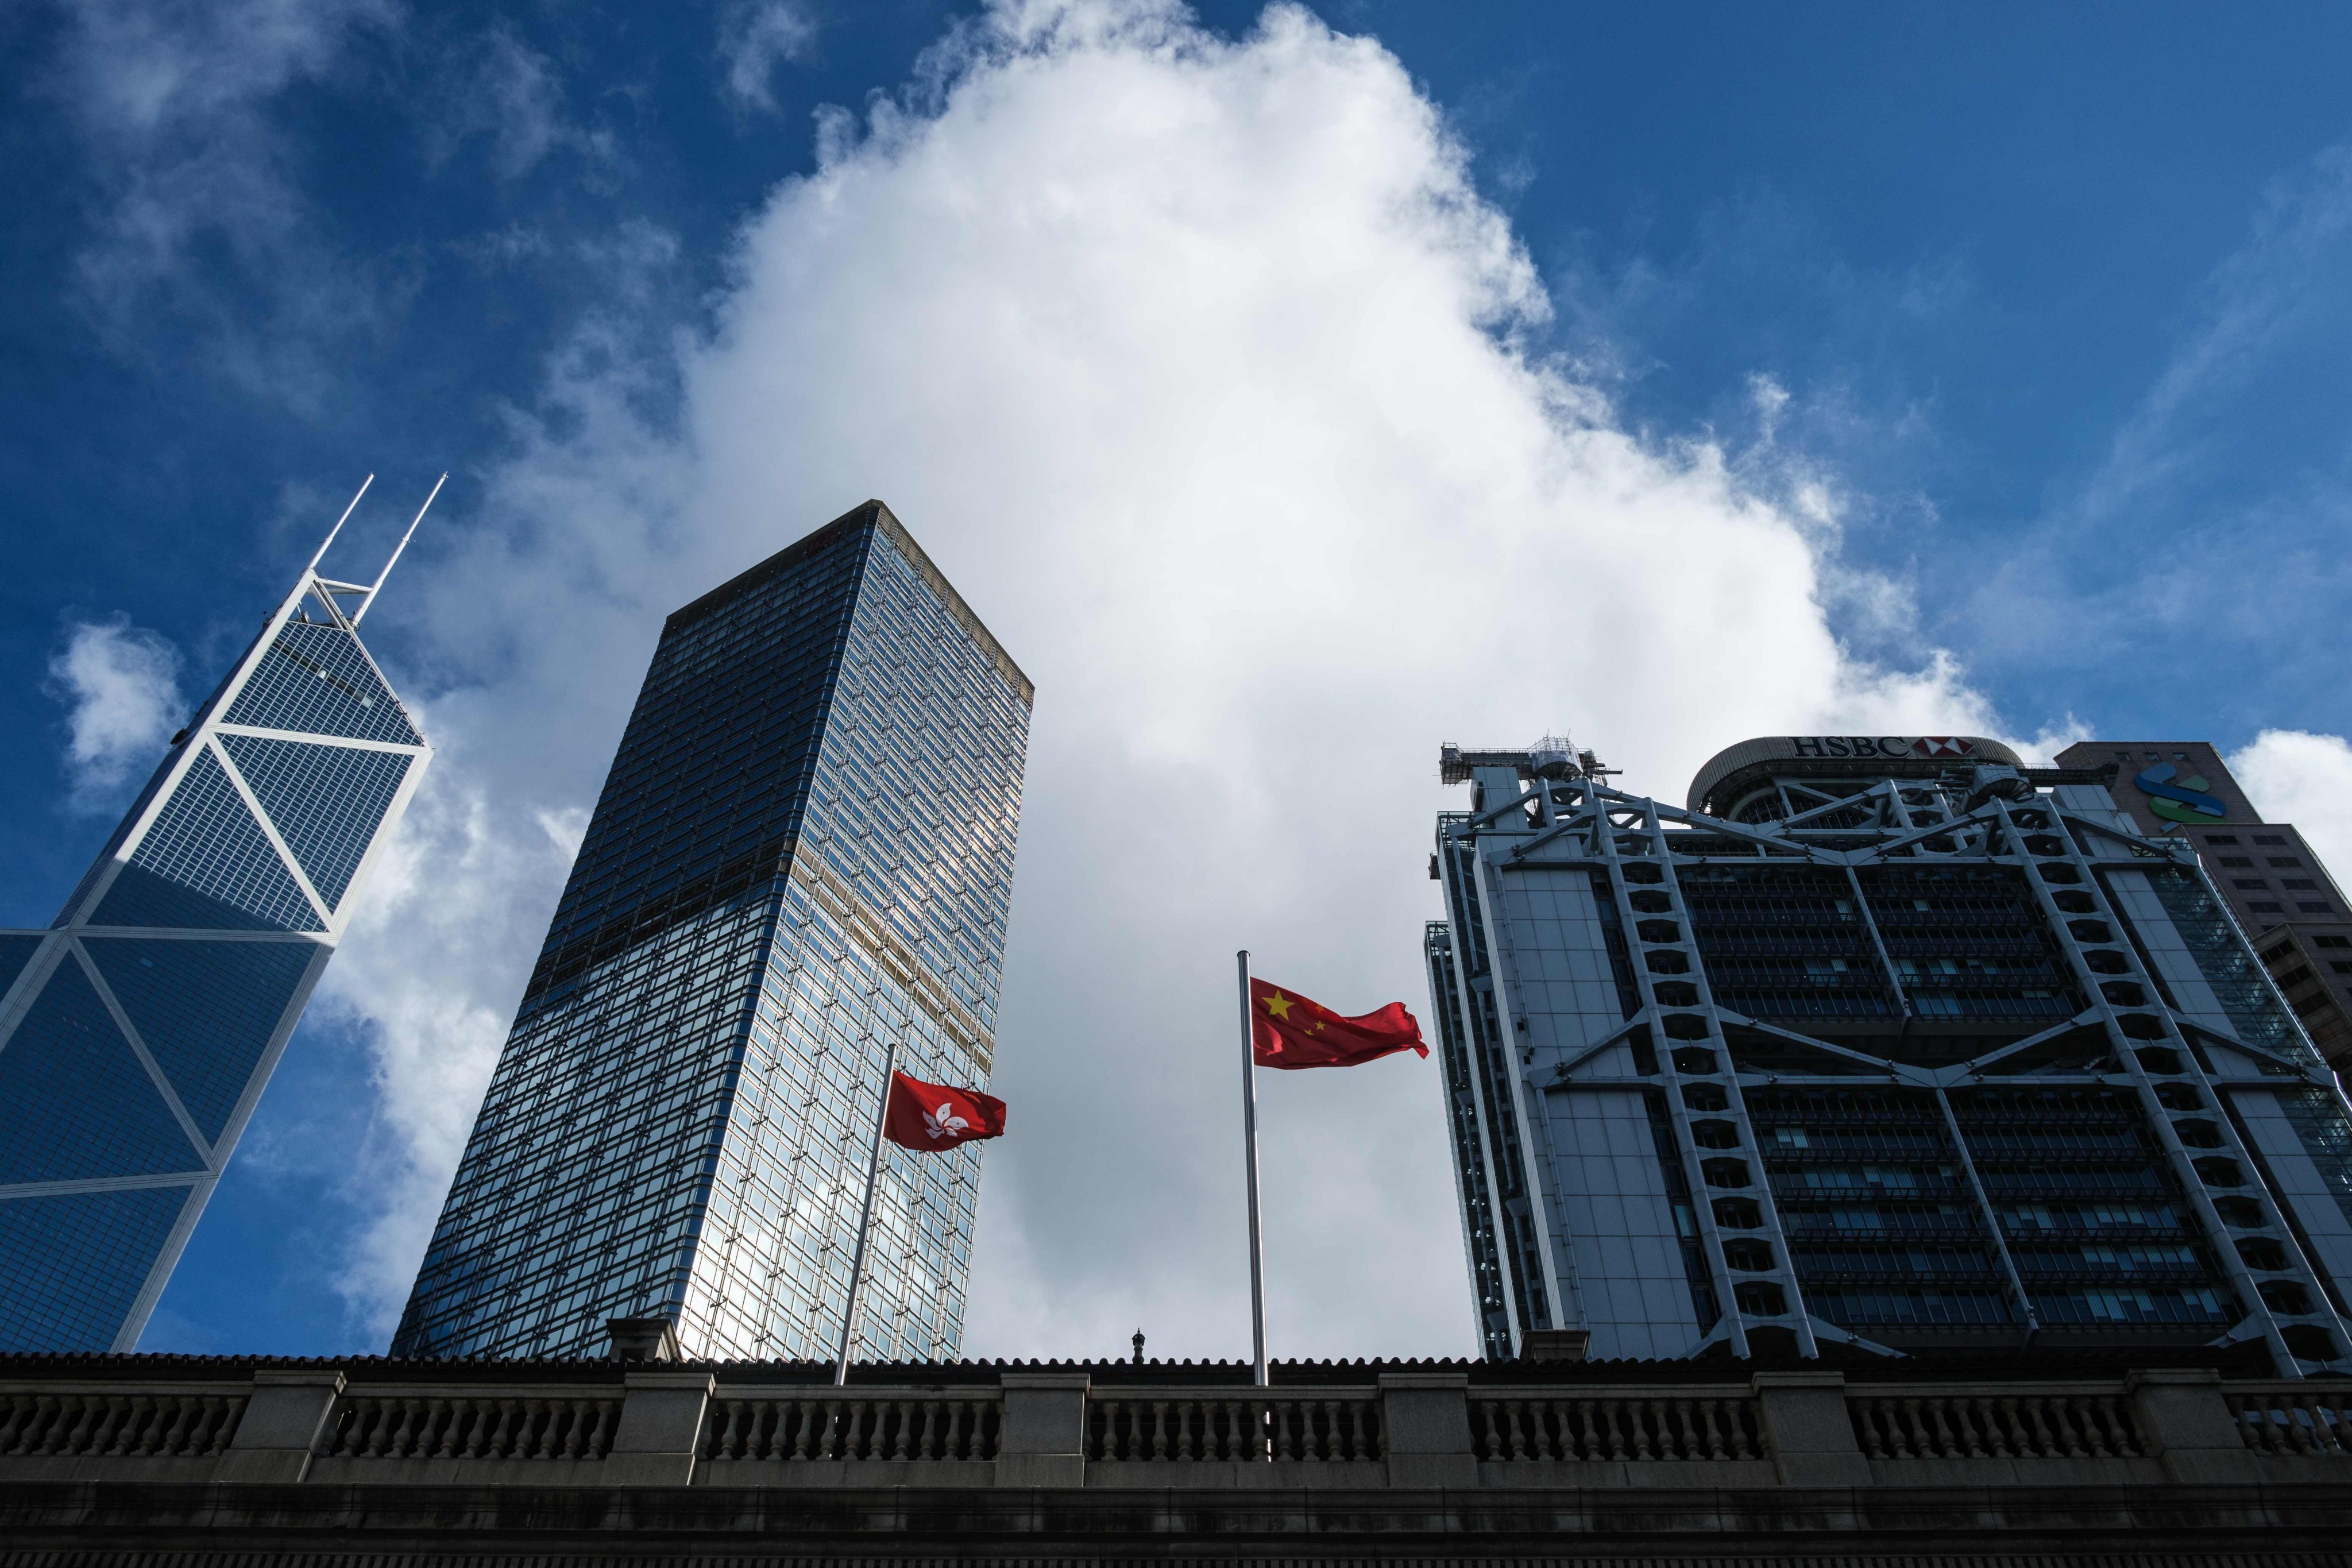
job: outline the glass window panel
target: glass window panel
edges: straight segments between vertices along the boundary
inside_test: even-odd
[[[120,1192],[17,1198],[0,1202],[0,1352],[107,1352],[193,1189],[173,1185]]]
[[[222,744],[314,887],[331,909],[339,906],[413,759],[406,754],[224,734]]]
[[[315,931],[320,929],[314,911],[209,751],[198,752],[165,806],[92,917],[93,923],[107,925]]]
[[[353,636],[337,627],[291,621],[285,625],[223,721],[228,723],[407,744],[421,744],[421,739]]]
[[[84,945],[115,997],[205,1136],[217,1140],[319,949],[310,942],[167,941],[90,937]]]
[[[54,968],[33,1005],[0,1053],[0,1183],[43,1182],[199,1170],[202,1163],[79,966],[69,954]]]
[[[4,994],[16,980],[37,951],[44,938],[41,932],[13,933],[0,932],[0,994]]]

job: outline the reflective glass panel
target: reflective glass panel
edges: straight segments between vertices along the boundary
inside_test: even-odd
[[[0,1053],[0,1183],[39,1182],[198,1170],[201,1161],[78,963],[68,952],[55,967],[27,1015]]]
[[[225,733],[220,742],[310,880],[331,909],[338,906],[413,760],[404,754]]]
[[[0,1352],[107,1352],[192,1190],[188,1185],[173,1185],[123,1191],[16,1198],[0,1201]]]

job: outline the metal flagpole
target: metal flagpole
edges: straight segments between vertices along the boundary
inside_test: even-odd
[[[1245,1152],[1254,1354],[1254,1384],[1262,1387],[1268,1384],[1265,1328],[1263,1249],[1260,1220],[1259,1170],[1255,1098],[1253,1019],[1251,1005],[1249,952],[1244,949],[1237,952],[1244,1091],[1243,1097]]]
[[[879,1165],[899,1046],[895,1038],[889,1044],[883,1079],[883,1096],[869,1158],[866,1194],[853,1257],[853,1266],[835,1377],[835,1386],[845,1386],[861,1292],[869,1232],[878,1183]]]

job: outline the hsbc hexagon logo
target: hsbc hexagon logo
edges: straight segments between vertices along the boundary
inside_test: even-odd
[[[1914,740],[1910,750],[1915,755],[1930,758],[1963,758],[1973,753],[1972,741],[1959,737],[1920,737]]]

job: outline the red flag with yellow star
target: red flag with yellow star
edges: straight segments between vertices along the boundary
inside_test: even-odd
[[[1402,1003],[1392,1003],[1370,1014],[1354,1017],[1339,1015],[1317,1003],[1254,976],[1250,979],[1253,1059],[1256,1066],[1285,1069],[1355,1065],[1407,1049],[1429,1056],[1417,1024]]]

